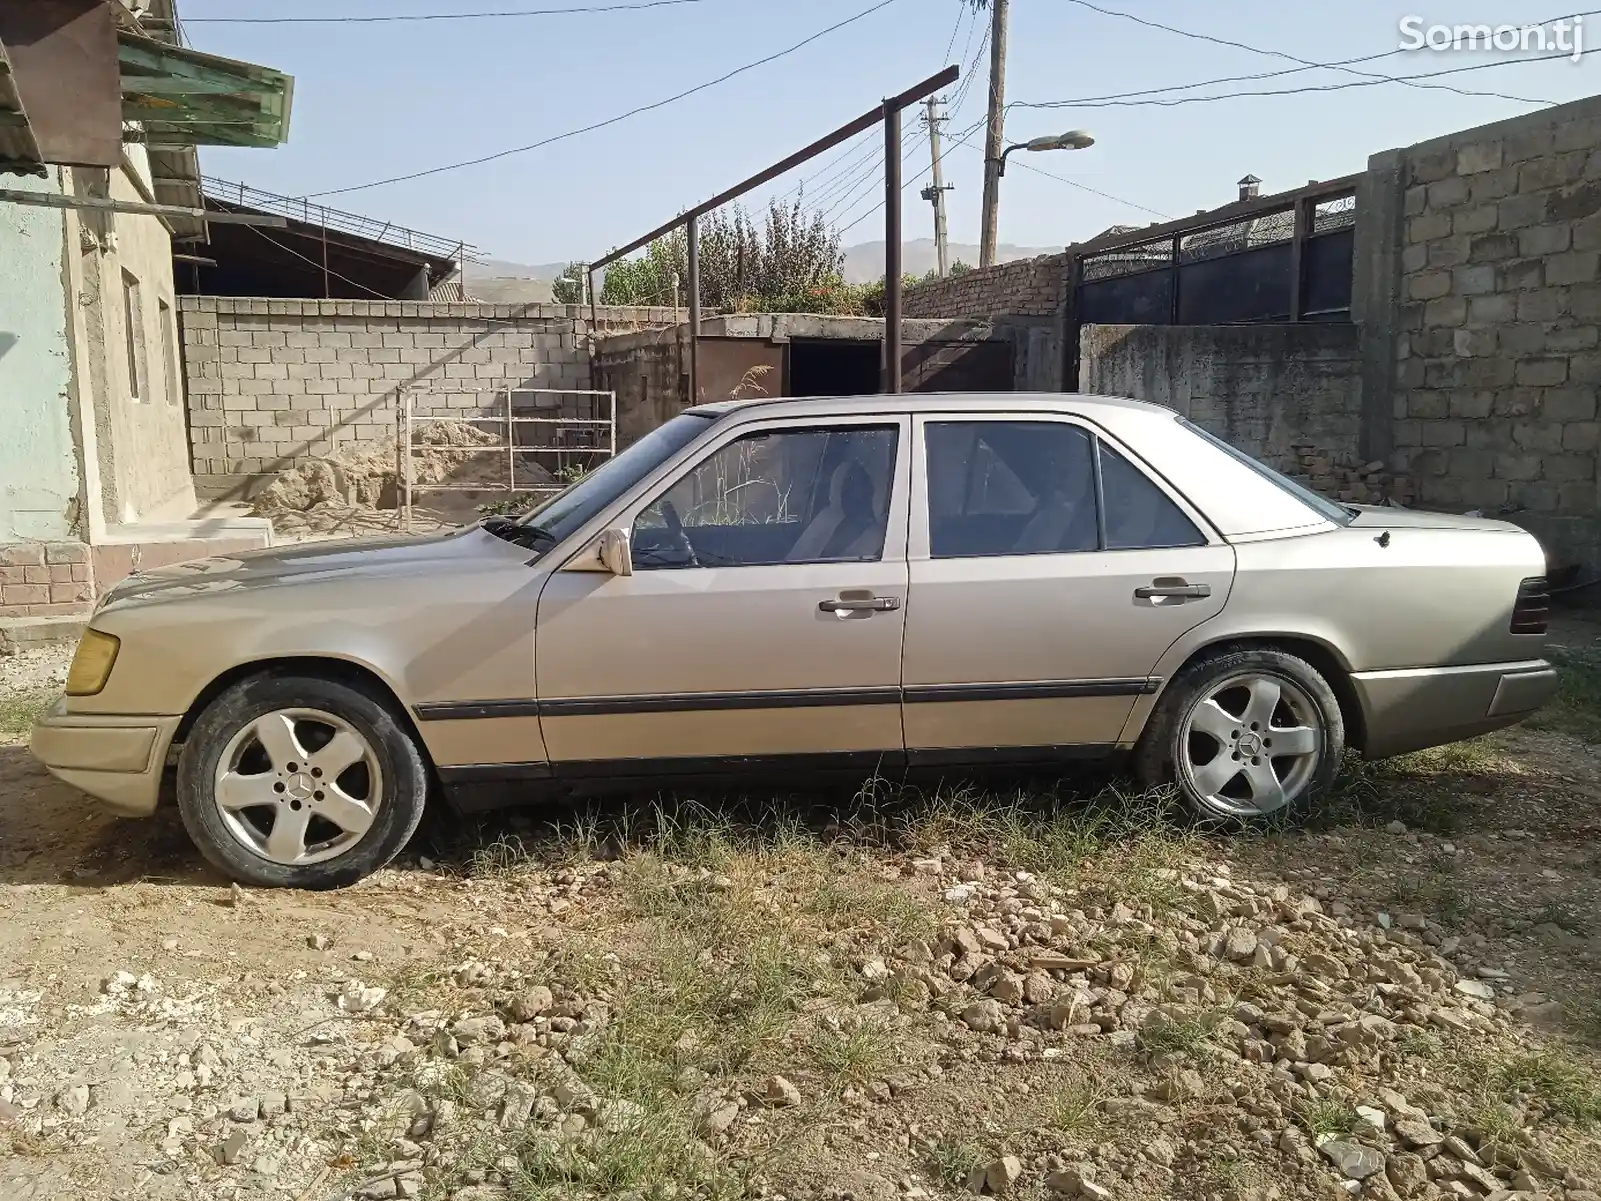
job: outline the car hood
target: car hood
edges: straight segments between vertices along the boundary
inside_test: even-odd
[[[131,575],[108,591],[100,604],[103,609],[188,597],[325,580],[334,577],[404,574],[416,569],[437,570],[441,564],[468,561],[502,562],[533,557],[528,549],[505,542],[476,526],[420,537],[380,537],[298,544],[200,559]]]
[[[1482,516],[1433,512],[1389,506],[1353,506],[1357,513],[1351,524],[1357,527],[1435,529],[1455,529],[1509,532],[1525,532],[1513,523]]]

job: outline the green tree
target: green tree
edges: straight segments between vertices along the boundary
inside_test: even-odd
[[[585,264],[570,261],[566,268],[552,283],[553,301],[558,304],[575,305],[583,303]]]

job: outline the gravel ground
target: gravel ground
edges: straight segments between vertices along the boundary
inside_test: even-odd
[[[614,806],[505,816],[463,830],[436,818],[397,864],[354,888],[331,894],[243,891],[209,875],[169,812],[138,824],[112,819],[35,767],[14,734],[0,734],[0,1198],[445,1198],[502,1201],[573,1197],[899,1199],[990,1195],[1226,1201],[1347,1197],[1595,1201],[1601,1182],[1601,857],[1598,761],[1584,713],[1562,708],[1536,728],[1353,772],[1306,829],[1224,838],[1166,820],[1158,798],[979,792]],[[69,652],[57,648],[0,660],[0,705],[37,708],[64,676]]]

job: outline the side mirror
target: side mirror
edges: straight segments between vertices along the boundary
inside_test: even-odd
[[[605,529],[598,538],[598,555],[602,564],[611,574],[624,577],[632,575],[631,537],[629,529],[618,527]]]

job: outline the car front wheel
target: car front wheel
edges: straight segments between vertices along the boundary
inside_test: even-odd
[[[1179,672],[1157,704],[1136,752],[1136,770],[1143,784],[1174,783],[1194,812],[1201,817],[1243,821],[1306,808],[1335,779],[1345,750],[1345,731],[1340,707],[1327,681],[1309,662],[1282,650],[1254,648],[1220,652],[1194,661]]]
[[[412,736],[386,705],[348,684],[311,676],[264,675],[244,680],[218,695],[202,712],[188,736],[178,765],[178,804],[185,827],[204,858],[232,879],[255,886],[324,889],[348,885],[386,865],[407,844],[422,815],[427,793],[427,770]]]

